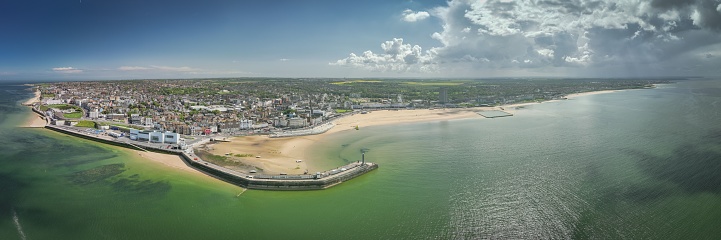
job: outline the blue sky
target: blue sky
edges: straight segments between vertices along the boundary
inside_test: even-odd
[[[646,1],[521,1],[492,0],[482,1],[256,1],[185,1],[23,0],[0,2],[0,80],[43,80],[238,77],[454,77],[577,76],[582,77],[607,76],[689,75],[718,76],[721,56],[721,0],[676,1],[672,0]]]

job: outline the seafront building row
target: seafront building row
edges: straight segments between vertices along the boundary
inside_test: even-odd
[[[168,131],[184,135],[196,136],[220,133],[226,135],[264,134],[274,132],[313,128],[347,112],[383,109],[491,106],[522,102],[558,99],[570,93],[616,89],[640,88],[665,81],[634,79],[608,80],[578,79],[569,80],[541,81],[481,80],[443,81],[388,79],[375,81],[339,79],[261,79],[144,80],[124,81],[68,82],[37,84],[43,105],[51,110],[57,120],[87,120],[127,125],[148,130]]]

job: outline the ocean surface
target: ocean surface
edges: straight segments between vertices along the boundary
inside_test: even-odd
[[[470,239],[485,238],[520,239],[721,239],[721,102],[721,80],[693,80],[661,85],[654,89],[632,90],[579,97],[571,100],[542,103],[519,109],[513,117],[458,120],[390,126],[365,127],[332,135],[314,145],[312,149],[319,161],[330,167],[360,159],[360,151],[366,151],[366,160],[381,164],[378,170],[324,191],[282,192],[249,190],[241,194],[241,188],[178,171],[141,159],[127,151],[41,129],[17,128],[31,110],[19,104],[33,94],[24,86],[0,84],[0,239]]]

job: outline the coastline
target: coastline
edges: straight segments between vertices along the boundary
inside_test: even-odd
[[[529,106],[546,102],[564,101],[566,100],[549,100],[551,101],[510,104],[494,107],[457,108],[441,109],[385,110],[370,111],[366,114],[356,114],[340,118],[333,121],[335,126],[326,132],[321,134],[291,137],[273,138],[265,136],[248,136],[231,138],[228,142],[212,144],[209,149],[209,153],[220,156],[225,156],[246,166],[244,170],[248,170],[253,166],[262,170],[266,173],[277,174],[281,173],[296,174],[301,174],[306,170],[313,172],[326,170],[315,166],[321,166],[322,159],[314,159],[315,155],[307,150],[315,143],[323,143],[326,137],[332,134],[340,132],[355,131],[357,125],[362,132],[363,127],[430,122],[469,119],[484,119],[477,111],[501,110],[513,114],[518,111],[517,107]],[[585,96],[617,92],[622,90],[605,90],[599,91],[570,94],[564,97],[570,100]],[[235,154],[249,154],[249,157],[234,157]],[[296,160],[303,160],[297,163]]]
[[[436,109],[384,110],[371,111],[366,114],[355,114],[334,120],[335,126],[326,132],[319,134],[293,137],[273,138],[264,135],[237,137],[230,138],[228,142],[224,142],[206,145],[208,152],[215,155],[227,156],[231,159],[240,163],[247,170],[253,167],[261,169],[266,174],[301,174],[306,171],[311,172],[323,171],[328,170],[317,167],[321,165],[322,159],[314,159],[315,155],[307,151],[313,144],[322,143],[330,134],[355,130],[357,125],[360,131],[365,127],[374,126],[470,119],[484,119],[477,111],[502,110],[513,114],[517,111],[517,107],[539,104],[544,102],[530,102],[490,107]],[[221,181],[186,165],[179,156],[168,154],[132,150],[128,149],[131,154],[136,154],[140,157],[176,170],[203,176]],[[32,111],[22,127],[45,127],[46,121]],[[604,91],[587,92],[567,95],[567,99],[590,95],[615,92],[620,90],[608,90]],[[26,106],[39,101],[40,93],[36,88],[35,97],[24,102]],[[236,154],[245,157],[235,157]],[[563,100],[552,100],[547,102]]]
[[[33,112],[30,113],[32,114],[28,114],[27,118],[21,123],[19,127],[30,128],[41,128],[45,126],[46,122],[46,120],[41,116]],[[26,106],[30,106],[36,103],[40,102],[41,93],[39,89],[35,88],[34,95],[35,96],[31,98],[22,103],[22,104]]]

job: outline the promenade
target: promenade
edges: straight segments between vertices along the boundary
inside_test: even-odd
[[[142,151],[149,151],[179,155],[187,165],[199,171],[214,177],[239,186],[250,189],[277,190],[317,190],[329,188],[343,182],[362,175],[378,168],[377,164],[361,161],[355,162],[333,169],[312,174],[294,175],[252,175],[235,171],[206,161],[194,154],[192,147],[185,150],[174,148],[170,144],[154,143],[132,141],[128,139],[111,137],[101,131],[87,128],[80,128],[68,126],[59,126],[47,124],[45,128],[59,132],[95,141]],[[191,145],[202,144],[202,140]]]
[[[289,137],[302,136],[320,134],[324,133],[331,129],[335,126],[332,122],[328,122],[311,128],[292,130],[273,132],[269,135],[269,137],[274,138],[285,137]]]

